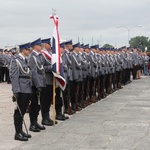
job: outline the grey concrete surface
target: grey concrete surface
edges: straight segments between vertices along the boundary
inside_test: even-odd
[[[13,111],[15,106],[11,99],[11,85],[7,85],[6,83],[1,83],[0,86],[0,144],[0,150],[149,150],[150,148],[150,77],[142,77],[142,79],[133,81],[131,84],[124,86],[124,88],[112,94],[106,98],[96,103],[89,106],[83,110],[70,117],[70,119],[64,122],[59,122],[56,126],[50,127],[46,127],[46,130],[39,133],[35,133],[29,132],[33,137],[27,142],[14,141]],[[28,127],[29,127],[29,118],[27,113],[24,118]],[[41,122],[41,117],[39,117],[39,122]]]

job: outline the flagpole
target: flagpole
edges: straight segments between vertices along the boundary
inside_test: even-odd
[[[56,84],[56,80],[54,76],[53,77],[53,124],[55,127],[55,118],[56,114],[55,107],[55,100],[56,92],[55,94]]]

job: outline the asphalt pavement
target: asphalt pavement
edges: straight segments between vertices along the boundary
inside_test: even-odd
[[[15,106],[11,99],[12,94],[11,89],[11,85],[4,83],[0,83],[0,143],[0,150],[149,150],[150,148],[150,76],[143,76],[142,79],[131,81],[133,82],[123,87],[123,89],[119,90],[98,102],[91,105],[79,112],[70,117],[70,119],[63,122],[61,120],[57,125],[49,127],[47,125],[45,130],[38,133],[29,132],[33,137],[26,142],[14,141],[14,135],[13,114]],[[28,128],[29,126],[29,117],[26,113],[25,120]],[[38,121],[41,122],[41,114]]]

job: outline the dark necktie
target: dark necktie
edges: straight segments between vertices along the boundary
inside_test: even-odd
[[[25,59],[26,65],[28,63],[26,57]]]

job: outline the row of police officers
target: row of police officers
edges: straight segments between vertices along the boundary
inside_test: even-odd
[[[89,46],[89,44],[84,45],[79,43],[73,44],[71,39],[60,44],[61,55],[64,74],[65,79],[67,84],[65,89],[63,92],[58,86],[55,91],[56,105],[55,107],[56,111],[56,120],[65,120],[69,118],[65,114],[71,115],[81,110],[92,103],[94,103],[110,94],[118,89],[122,88],[122,84],[127,84],[131,82],[131,72],[133,76],[133,79],[137,79],[137,73],[141,68],[143,60],[143,54],[137,49],[132,50],[132,52],[130,48],[123,47],[119,49],[109,48],[101,48],[97,45]],[[29,134],[24,132],[22,128],[23,120],[24,115],[29,104],[30,107],[29,112],[30,121],[30,125],[29,130],[35,132],[39,132],[46,129],[44,125],[49,126],[53,126],[53,121],[50,117],[50,109],[52,104],[53,92],[53,84],[52,79],[53,79],[51,58],[52,59],[51,45],[50,39],[45,39],[41,40],[40,38],[32,42],[20,45],[19,46],[20,50],[19,54],[11,57],[9,68],[9,74],[10,80],[12,84],[13,98],[17,106],[14,113],[14,124],[16,132],[14,136],[15,140],[27,141],[32,136]],[[39,112],[41,112],[42,117],[41,126],[38,122],[38,118]],[[57,124],[57,121],[54,123]]]

